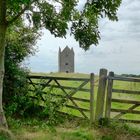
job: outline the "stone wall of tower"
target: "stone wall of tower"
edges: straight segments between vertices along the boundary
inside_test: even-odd
[[[61,53],[61,49],[59,49],[58,58],[59,72],[73,73],[74,71],[74,53],[73,49],[71,49],[67,47],[66,46],[62,52]]]

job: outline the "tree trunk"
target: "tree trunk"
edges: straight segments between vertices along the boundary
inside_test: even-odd
[[[6,25],[1,25],[0,23],[0,126],[4,127],[8,127],[7,123],[3,109],[2,102],[3,85],[4,74],[5,70],[4,65],[5,49],[5,39],[6,29]]]
[[[5,43],[6,31],[7,27],[6,22],[6,1],[8,0],[0,0],[0,127],[8,127],[4,112],[3,110],[2,101],[3,86],[4,72],[5,72],[4,65],[5,49]]]

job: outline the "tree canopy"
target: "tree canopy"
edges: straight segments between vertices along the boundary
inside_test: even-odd
[[[98,19],[103,17],[107,17],[111,20],[118,20],[116,13],[121,2],[121,0],[87,0],[82,10],[79,11],[76,7],[78,4],[78,0],[21,0],[7,0],[6,13],[6,17],[7,23],[8,25],[14,23],[19,17],[23,16],[22,20],[28,19],[29,22],[38,29],[44,27],[57,37],[65,37],[68,27],[68,23],[71,22],[71,34],[73,34],[76,40],[79,41],[79,45],[86,50],[93,44],[97,45],[100,38],[98,27]]]

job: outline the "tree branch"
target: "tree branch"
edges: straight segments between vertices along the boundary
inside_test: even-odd
[[[31,3],[26,6],[25,5],[25,9],[24,7],[15,17],[12,17],[14,18],[9,21],[7,21],[8,26],[12,24],[14,22],[23,14],[24,14],[25,11],[29,9],[30,5],[34,3],[34,2],[38,0],[32,0],[34,1],[30,2]]]
[[[0,0],[0,24],[5,24],[6,22],[6,17],[5,19],[6,15],[6,0]]]
[[[64,4],[60,1],[58,0],[54,0],[57,2],[61,4],[62,5]]]
[[[18,19],[29,7],[30,6],[27,6],[19,12],[14,18],[9,21],[7,21],[8,27],[10,25]]]

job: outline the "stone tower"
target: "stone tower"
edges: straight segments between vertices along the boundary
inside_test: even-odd
[[[67,45],[62,52],[60,48],[59,47],[58,60],[59,72],[73,73],[74,71],[74,52],[73,48],[70,49]]]

